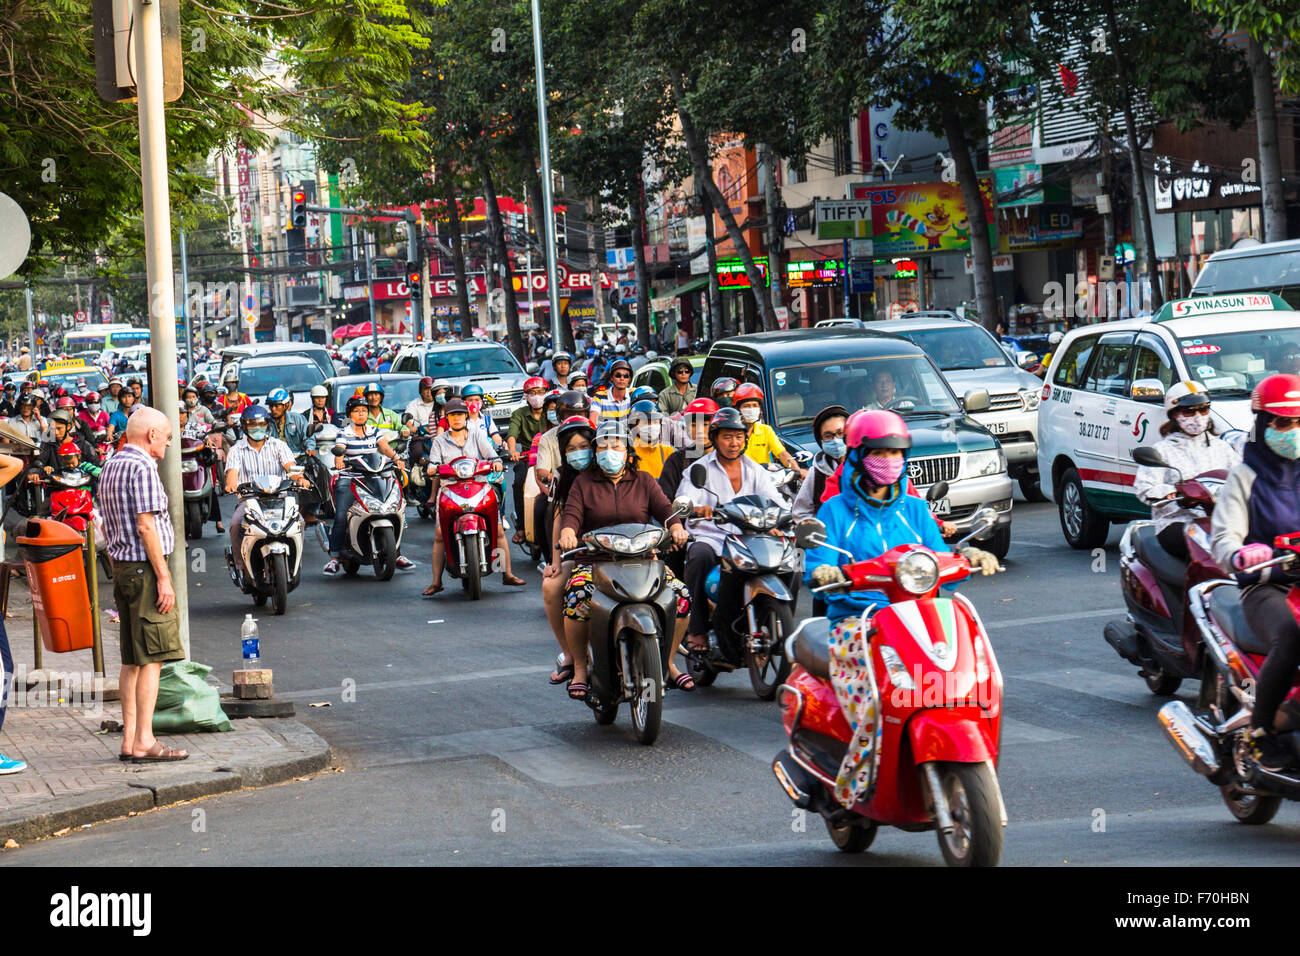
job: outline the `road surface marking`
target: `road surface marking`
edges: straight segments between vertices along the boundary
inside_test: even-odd
[[[1007,675],[1012,679],[1025,680],[1145,709],[1155,700],[1135,672],[1129,675],[1120,675],[1093,669],[1083,667],[1022,674]]]

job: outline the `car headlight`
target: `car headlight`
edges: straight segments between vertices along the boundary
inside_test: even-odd
[[[939,577],[938,561],[926,551],[912,551],[899,560],[895,569],[895,579],[904,590],[915,595],[922,595],[930,592],[936,587]]]
[[[882,643],[878,648],[882,661],[885,666],[891,682],[896,689],[910,691],[915,689],[915,684],[910,676],[899,655],[893,647]]]
[[[1041,402],[1041,394],[1039,390],[1026,388],[1019,391],[1027,410],[1032,411],[1037,409]]]
[[[989,476],[1005,471],[1005,460],[1000,447],[991,450],[967,452],[965,456],[965,466],[963,470],[963,477],[967,478]]]

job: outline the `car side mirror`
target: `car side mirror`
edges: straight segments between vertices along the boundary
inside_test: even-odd
[[[1163,402],[1165,391],[1164,385],[1158,378],[1136,379],[1130,387],[1130,397],[1137,401],[1154,403]]]
[[[334,455],[339,457],[343,456],[346,450],[345,446],[340,443],[333,445],[331,450]]]
[[[795,543],[799,548],[806,549],[818,546],[824,541],[826,530],[825,524],[815,518],[809,518],[799,523],[795,530]]]
[[[1026,369],[1038,364],[1038,358],[1036,354],[1030,351],[1019,351],[1016,356],[1017,365],[1021,368]]]
[[[308,435],[314,435],[318,433],[323,427],[322,423],[316,422],[309,425],[308,430]]]
[[[697,463],[690,468],[689,475],[692,484],[697,488],[704,489],[707,483],[707,471],[705,467],[702,463]]]
[[[963,397],[962,402],[964,409],[968,414],[987,410],[990,406],[990,397],[986,388],[975,388],[967,391]]]
[[[945,481],[938,481],[927,490],[925,498],[929,502],[933,502],[946,497],[949,491],[949,484]]]
[[[1167,463],[1160,453],[1150,446],[1142,446],[1134,449],[1132,455],[1134,461],[1139,464],[1150,467],[1168,467]]]

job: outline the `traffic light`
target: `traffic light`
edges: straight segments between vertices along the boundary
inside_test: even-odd
[[[307,199],[305,191],[301,189],[295,189],[292,194],[292,211],[291,222],[293,228],[305,228],[307,211],[306,209]]]
[[[422,272],[419,263],[409,262],[406,265],[406,278],[412,299],[418,297],[421,292],[421,288]]]

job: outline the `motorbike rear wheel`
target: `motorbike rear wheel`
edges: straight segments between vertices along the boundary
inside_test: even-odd
[[[637,740],[644,745],[653,744],[657,738],[661,725],[664,686],[659,636],[643,636],[638,637],[632,656],[633,682],[636,696],[631,702],[633,728]]]
[[[1280,807],[1283,798],[1276,795],[1245,793],[1233,784],[1226,784],[1220,787],[1221,797],[1236,820],[1247,825],[1263,825],[1271,821]]]
[[[615,721],[617,716],[619,705],[618,701],[611,702],[603,702],[597,707],[592,707],[593,713],[596,721],[598,725],[610,725]]]
[[[393,528],[385,526],[376,528],[374,534],[374,547],[373,566],[376,578],[381,581],[387,581],[392,578],[396,567],[397,548]]]
[[[833,824],[828,818],[824,821],[828,834],[837,848],[843,853],[861,853],[868,849],[874,841],[879,828],[878,823],[863,818],[859,821],[853,821],[843,824]]]
[[[792,610],[788,604],[764,595],[755,599],[754,606],[755,619],[769,642],[769,651],[762,654],[747,651],[746,656],[752,686],[757,698],[764,700],[773,700],[778,688],[788,678],[791,668],[790,661],[785,657],[784,641],[794,630]]]
[[[1144,674],[1144,681],[1152,694],[1159,696],[1169,696],[1174,694],[1182,684],[1182,679],[1168,674],[1162,668],[1156,672],[1148,672]]]
[[[287,565],[287,557],[283,554],[272,554],[269,570],[272,588],[272,610],[274,615],[283,615],[287,607],[287,600],[289,576]]]
[[[359,560],[352,558],[342,558],[341,562],[344,572],[349,576],[354,576],[358,573],[360,565]]]
[[[701,660],[698,655],[686,655],[686,671],[699,687],[710,687],[716,682],[719,672],[706,662]]]
[[[469,596],[470,600],[476,601],[481,599],[482,593],[481,545],[479,537],[475,535],[469,535],[464,540],[462,549],[464,564],[461,570],[461,576],[462,586]]]
[[[955,826],[951,835],[936,830],[941,851],[948,865],[960,867],[996,866],[1000,859],[1003,836],[1000,815],[997,778],[986,763],[944,763],[939,765],[939,780]]]
[[[201,503],[195,500],[185,501],[184,512],[185,535],[187,539],[194,540],[202,538],[203,518],[202,514]]]

